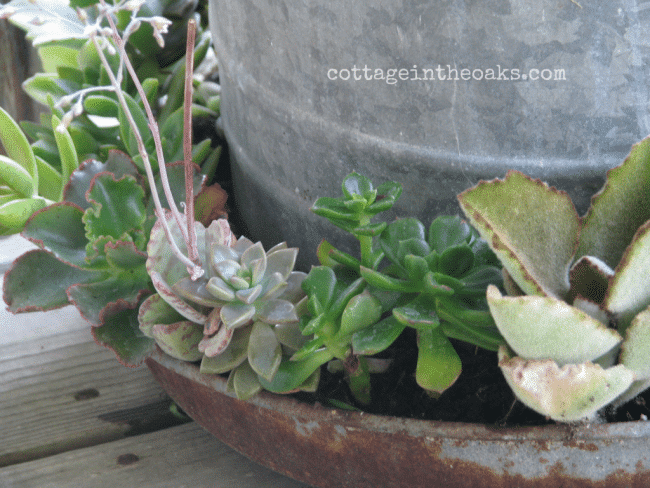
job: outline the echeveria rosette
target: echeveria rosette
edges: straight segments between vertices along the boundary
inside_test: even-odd
[[[608,172],[606,185],[593,197],[589,212],[581,219],[566,194],[512,170],[504,180],[483,182],[459,195],[459,201],[468,218],[490,245],[504,265],[510,292],[521,296],[507,297],[491,286],[487,293],[488,303],[497,325],[509,346],[500,348],[500,367],[518,398],[531,408],[558,421],[573,421],[593,417],[599,409],[609,404],[620,405],[650,386],[650,192],[650,138],[634,146],[624,163]]]
[[[457,217],[442,216],[435,219],[427,230],[421,222],[414,218],[399,219],[389,224],[380,236],[379,244],[390,264],[380,271],[361,266],[361,275],[374,289],[401,294],[401,299],[392,310],[392,328],[411,326],[417,330],[419,350],[416,377],[418,384],[435,395],[439,395],[452,385],[460,375],[462,364],[448,337],[463,340],[494,351],[504,342],[487,309],[485,290],[488,284],[501,282],[501,270],[495,257],[486,244],[468,224]],[[376,326],[386,331],[387,323]],[[366,333],[373,333],[372,327]]]
[[[260,378],[270,381],[278,370],[284,351],[302,345],[296,338],[299,334],[296,305],[304,297],[300,285],[306,274],[293,271],[298,250],[281,243],[266,252],[260,243],[254,243],[245,237],[235,238],[226,220],[221,219],[212,222],[207,230],[201,223],[195,222],[199,255],[204,266],[205,275],[192,282],[184,264],[172,254],[159,221],[153,228],[148,249],[147,268],[158,294],[147,300],[140,309],[140,326],[142,331],[156,340],[164,351],[177,358],[192,361],[202,359],[201,371],[218,374],[231,371],[229,383],[239,398],[247,398],[261,390]],[[168,221],[174,238],[182,252],[187,252],[177,223],[168,214]]]

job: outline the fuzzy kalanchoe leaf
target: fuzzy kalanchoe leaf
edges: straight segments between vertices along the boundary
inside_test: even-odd
[[[650,303],[650,211],[647,189],[650,185],[650,138],[633,147],[630,155],[622,165],[609,171],[606,185],[593,199],[586,217],[578,221],[566,196],[547,186],[515,172],[509,172],[505,181],[484,182],[458,196],[462,207],[499,256],[513,281],[508,288],[542,296],[502,297],[496,288],[488,288],[488,302],[496,323],[508,344],[509,350],[502,349],[500,367],[518,398],[535,410],[562,422],[592,417],[597,410],[612,402],[619,406],[650,386],[648,310]],[[519,356],[513,358],[510,349]]]

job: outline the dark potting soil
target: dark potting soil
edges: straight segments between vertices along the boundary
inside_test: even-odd
[[[372,414],[430,420],[489,424],[504,427],[543,425],[555,422],[535,412],[516,400],[498,367],[496,353],[484,350],[463,342],[454,341],[454,345],[462,361],[463,370],[457,381],[437,399],[428,395],[415,381],[415,370],[418,350],[410,345],[416,343],[413,330],[408,329],[383,356],[394,360],[389,372],[372,375],[372,404],[368,406],[359,405],[352,397],[342,374],[329,372],[323,367],[318,390],[315,394],[300,393],[295,395],[300,400],[332,407],[349,406]],[[607,411],[603,420],[609,422],[639,420],[650,415],[650,392],[646,393],[614,411]]]

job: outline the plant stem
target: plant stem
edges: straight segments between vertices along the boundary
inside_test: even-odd
[[[95,33],[91,37],[96,50],[113,86],[119,102],[124,111],[137,143],[138,151],[143,159],[145,170],[151,189],[152,196],[158,217],[163,227],[166,237],[175,256],[186,266],[192,279],[197,279],[204,274],[204,270],[184,255],[175,242],[168,225],[166,217],[156,190],[155,180],[147,152],[141,135],[126,102],[120,86],[105,56]],[[159,164],[160,174],[164,191],[170,207],[185,241],[187,243],[186,229],[183,224],[182,217],[174,201],[169,185],[158,127],[141,84],[129,60],[122,41],[104,0],[99,0],[106,11],[106,17],[111,27],[113,38],[119,50],[120,56],[134,82],[143,103],[149,122],[153,137]]]
[[[196,23],[193,19],[189,19],[187,27],[186,59],[184,102],[184,132],[183,136],[185,179],[186,198],[185,213],[187,224],[188,248],[188,258],[195,263],[199,262],[198,248],[196,242],[196,234],[194,226],[194,204],[193,183],[194,169],[192,159],[192,100],[193,94],[192,75],[194,71],[194,49],[196,33]]]

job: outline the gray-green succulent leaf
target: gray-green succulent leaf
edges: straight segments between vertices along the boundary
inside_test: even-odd
[[[512,355],[506,346],[502,346],[499,351],[499,365],[507,382],[519,400],[532,409],[559,422],[571,422],[592,419],[598,410],[613,402],[634,384],[635,373],[621,364],[607,369],[590,362],[560,366],[551,359],[527,360]]]
[[[606,185],[592,199],[591,207],[585,217],[579,218],[567,195],[515,171],[509,171],[505,179],[483,182],[459,195],[461,207],[504,265],[504,287],[512,297],[503,297],[496,287],[490,286],[487,293],[489,307],[498,328],[508,344],[507,352],[502,347],[500,366],[517,397],[538,412],[560,421],[591,417],[595,411],[609,403],[620,405],[650,386],[650,192],[650,137],[634,146],[624,163],[608,172]]]

